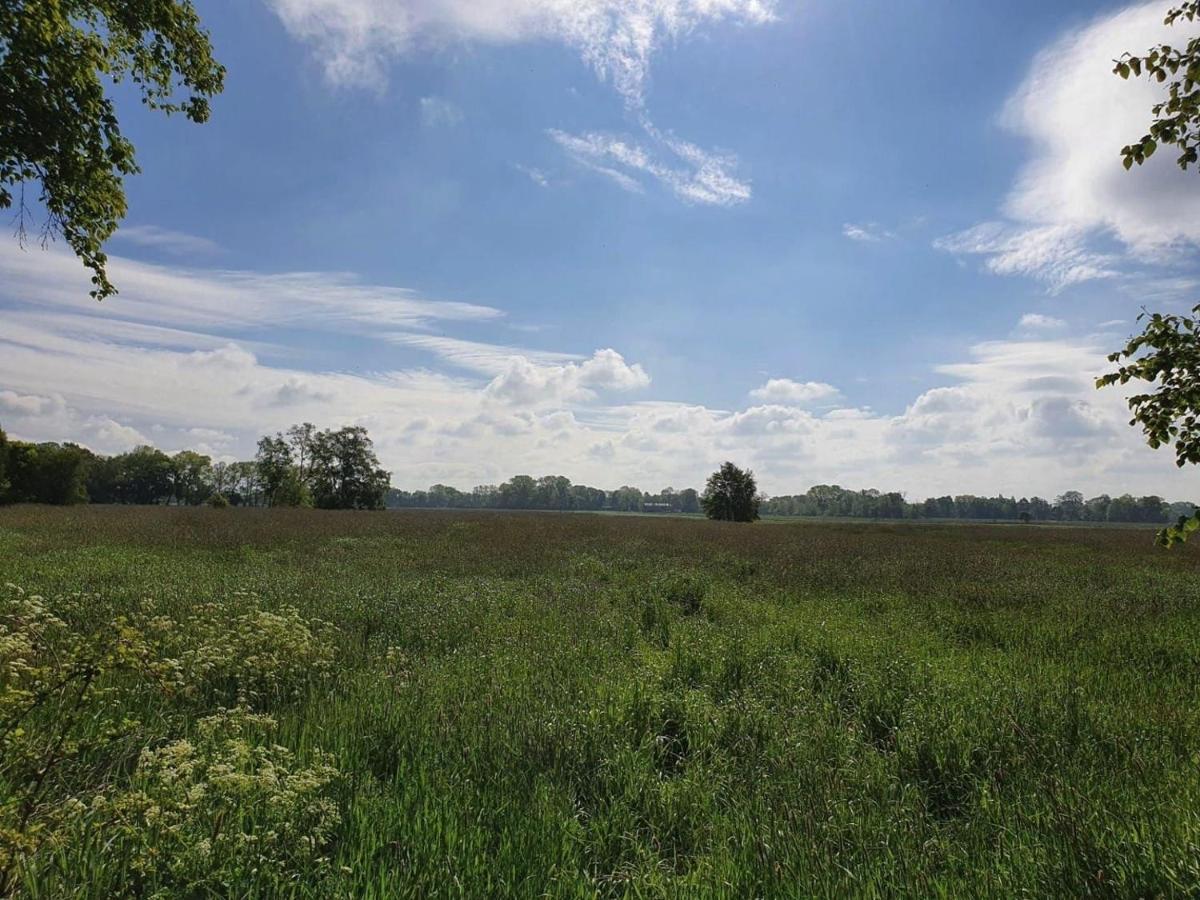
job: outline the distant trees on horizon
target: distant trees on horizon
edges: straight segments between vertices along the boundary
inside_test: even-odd
[[[422,492],[391,488],[389,474],[379,467],[367,431],[357,427],[320,431],[307,422],[275,436],[263,437],[256,460],[225,462],[188,449],[171,455],[149,445],[107,457],[72,443],[9,441],[0,429],[0,504],[33,503],[64,505],[84,503],[199,505],[219,495],[234,506],[306,505],[328,508],[421,508],[639,512],[701,514],[701,495],[694,489],[665,488],[652,493],[627,484],[612,491],[572,482],[562,475],[516,475],[500,485],[480,485],[467,492],[439,483]],[[901,493],[870,489],[854,491],[835,485],[815,485],[804,493],[761,498],[758,512],[763,516],[1028,521],[1164,523],[1192,514],[1196,507],[1190,502],[1169,503],[1159,496],[1100,495],[1087,499],[1079,491],[1067,491],[1054,499],[947,495],[909,503]]]
[[[1055,499],[977,496],[968,494],[936,497],[909,503],[902,494],[871,489],[856,491],[833,485],[816,485],[803,494],[774,496],[760,500],[760,515],[790,517],[832,517],[899,520],[908,519],[959,519],[970,520],[1163,523],[1178,515],[1190,514],[1195,505],[1185,501],[1170,503],[1155,495],[1136,497],[1127,494],[1114,497],[1104,494],[1085,500],[1079,491],[1067,491]],[[424,491],[389,490],[384,501],[389,508],[467,509],[513,509],[679,513],[701,513],[699,494],[693,489],[676,490],[669,487],[652,494],[627,485],[612,491],[572,483],[564,476],[533,477],[521,474],[500,485],[480,485],[468,492],[439,483]]]
[[[1104,494],[1086,500],[1079,491],[1066,491],[1052,501],[1038,497],[1022,498],[1000,496],[988,497],[967,494],[927,498],[923,501],[908,503],[902,494],[871,489],[854,491],[835,485],[816,485],[804,494],[772,497],[762,502],[763,515],[897,519],[942,519],[1095,522],[1164,523],[1180,515],[1190,515],[1195,506],[1189,502],[1169,503],[1157,495],[1135,497],[1127,494],[1114,497]]]
[[[701,509],[698,492],[691,488],[678,491],[668,486],[654,495],[631,486],[623,486],[611,491],[574,483],[564,476],[544,476],[537,478],[526,475],[517,475],[500,485],[478,485],[470,491],[464,491],[442,484],[433,485],[426,491],[407,491],[395,489],[388,491],[385,501],[389,508],[511,509],[518,510],[597,511],[699,513]]]
[[[253,506],[287,505],[327,508],[383,509],[391,475],[380,467],[366,429],[357,426],[321,431],[307,423],[289,429],[287,441],[280,435],[261,439],[257,459],[233,462],[213,461],[210,456],[185,449],[171,456],[152,446],[139,446],[126,453],[104,456],[72,443],[10,441],[0,429],[0,504],[37,503],[60,505],[81,504],[198,505],[216,500],[216,505]]]

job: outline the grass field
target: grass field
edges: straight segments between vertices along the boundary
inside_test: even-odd
[[[0,661],[3,887],[24,896],[496,897],[1197,896],[1200,892],[1200,550],[1158,551],[1146,530],[800,523],[763,527],[641,517],[105,508],[0,510]]]

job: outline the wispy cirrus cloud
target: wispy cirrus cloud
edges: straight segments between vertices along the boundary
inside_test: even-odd
[[[1063,319],[1037,313],[1026,313],[1021,316],[1017,328],[1029,331],[1052,331],[1065,328],[1067,324]]]
[[[579,164],[610,179],[627,191],[641,193],[645,188],[639,176],[645,176],[660,182],[685,202],[721,206],[735,205],[749,200],[752,194],[750,183],[733,175],[738,160],[731,154],[706,151],[690,143],[650,130],[649,134],[674,155],[675,164],[665,164],[642,145],[612,134],[592,132],[581,134],[571,134],[551,128],[548,135]]]
[[[423,124],[428,128],[445,127],[450,127],[460,124],[464,117],[462,110],[454,103],[444,98],[433,96],[426,96],[419,99],[419,108]]]
[[[60,248],[22,249],[12,242],[0,242],[0,279],[22,303],[103,319],[123,319],[151,325],[182,329],[213,328],[219,332],[264,325],[362,329],[425,327],[435,321],[476,322],[498,319],[504,314],[496,308],[454,301],[429,300],[411,289],[367,283],[348,273],[324,272],[267,273],[233,270],[180,268],[141,262],[110,255],[108,271],[120,291],[120,302],[82,305],[79,298],[87,295],[88,277],[73,255]]]
[[[935,240],[934,248],[950,253],[983,256],[988,270],[1001,275],[1024,275],[1046,283],[1052,292],[1058,292],[1069,286],[1093,280],[1114,278],[1120,275],[1116,256],[1091,249],[1087,231],[1071,225],[1055,225],[1028,227],[999,222],[985,222],[964,231]]]
[[[216,242],[203,237],[150,225],[126,225],[121,226],[114,236],[117,241],[157,250],[174,256],[185,257],[207,256],[219,253],[221,249]]]
[[[860,242],[875,243],[896,238],[895,233],[886,229],[874,222],[868,222],[859,224],[847,223],[843,224],[842,235],[849,239]]]
[[[329,80],[337,84],[383,87],[391,59],[461,41],[500,44],[537,40],[554,40],[573,47],[600,78],[612,84],[630,106],[641,106],[652,57],[665,41],[676,39],[703,25],[727,21],[761,25],[775,18],[775,0],[515,0],[266,0],[291,34],[311,44]]]
[[[572,135],[552,129],[548,134],[579,162],[629,192],[641,192],[643,175],[660,181],[685,202],[724,206],[744,202],[752,196],[749,182],[733,174],[738,161],[731,153],[708,150],[656,128],[646,111],[645,90],[653,56],[664,43],[681,38],[697,28],[727,23],[762,25],[776,19],[776,0],[476,0],[467,4],[455,0],[267,0],[290,33],[313,46],[331,83],[384,89],[390,60],[460,41],[499,44],[536,40],[558,41],[576,49],[598,76],[614,87],[650,142],[652,151],[597,132]],[[461,112],[444,98],[423,98],[420,109],[426,124],[461,121]],[[546,187],[546,179],[530,175],[538,183]]]
[[[517,163],[513,165],[515,169],[525,175],[535,184],[540,187],[545,188],[549,187],[551,183],[550,176],[544,171],[538,168]]]
[[[496,376],[506,371],[511,361],[518,358],[524,359],[537,366],[550,367],[579,362],[584,357],[575,354],[519,348],[508,345],[471,341],[444,336],[402,332],[389,332],[381,337],[390,342],[424,350],[457,367],[489,376]]]

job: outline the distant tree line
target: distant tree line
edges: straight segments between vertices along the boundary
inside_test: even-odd
[[[330,508],[381,509],[390,483],[389,473],[381,469],[366,430],[358,426],[322,431],[307,423],[289,429],[288,436],[263,437],[255,460],[229,462],[213,460],[207,455],[188,450],[169,455],[151,446],[140,446],[126,453],[105,457],[73,443],[34,443],[10,440],[0,429],[0,504],[35,503],[66,505],[81,503],[262,506],[285,505]]]
[[[1162,523],[1194,510],[1192,502],[1169,503],[1159,496],[1103,495],[1087,499],[1078,491],[1067,491],[1052,501],[1041,498],[987,497],[971,495],[941,496],[910,504],[899,492],[883,492],[873,489],[854,491],[834,485],[816,485],[803,494],[762,498],[757,512],[764,516],[829,517],[880,519],[941,519],[1090,522]],[[675,490],[669,487],[652,494],[627,485],[612,491],[574,484],[564,476],[533,477],[521,474],[500,485],[480,485],[467,492],[439,483],[423,491],[388,490],[384,503],[390,508],[518,509],[682,513],[700,513],[702,499],[694,489]]]
[[[1180,515],[1190,515],[1195,506],[1189,502],[1169,503],[1157,495],[1134,497],[1128,494],[1114,497],[1104,494],[1086,500],[1079,491],[1067,491],[1052,501],[1035,496],[1030,498],[965,495],[933,497],[911,504],[899,493],[874,490],[851,491],[835,485],[816,485],[805,494],[773,497],[762,502],[761,514],[776,516],[820,516],[889,519],[944,519],[1091,522],[1164,523]]]
[[[564,476],[545,476],[538,478],[519,474],[500,485],[481,485],[465,492],[443,484],[436,484],[424,491],[408,491],[393,489],[387,492],[385,503],[390,508],[526,509],[532,510],[697,513],[701,510],[699,494],[693,489],[676,490],[668,486],[657,493],[645,492],[635,487],[625,486],[611,491],[574,483]]]
[[[260,440],[255,460],[215,462],[207,455],[188,450],[169,455],[149,445],[107,457],[71,443],[33,443],[9,440],[0,429],[0,504],[22,503],[73,504],[77,503],[266,506],[313,506],[321,508],[432,508],[642,512],[700,514],[701,498],[696,490],[666,488],[654,493],[627,485],[611,491],[571,482],[565,476],[516,476],[499,485],[481,485],[467,492],[439,483],[422,492],[391,489],[389,474],[380,467],[367,432],[361,426],[321,431],[306,423]],[[761,498],[758,512],[765,516],[834,517],[877,519],[941,519],[1084,522],[1165,523],[1194,513],[1192,502],[1169,503],[1159,496],[1101,495],[1086,500],[1078,491],[1067,491],[1055,499],[950,495],[909,503],[902,494],[871,489],[855,491],[832,485],[816,485],[803,494]]]

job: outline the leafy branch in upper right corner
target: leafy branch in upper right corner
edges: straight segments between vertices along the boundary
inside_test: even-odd
[[[1151,49],[1142,57],[1127,52],[1115,61],[1114,73],[1125,79],[1144,75],[1160,83],[1170,82],[1167,88],[1168,97],[1151,108],[1154,119],[1147,134],[1137,141],[1121,148],[1124,167],[1129,170],[1135,162],[1140,165],[1152,156],[1159,144],[1175,145],[1181,150],[1177,162],[1185,170],[1200,158],[1200,33],[1189,40],[1183,49],[1163,43]],[[1189,0],[1182,5],[1171,9],[1165,18],[1165,24],[1171,26],[1183,20],[1194,23],[1200,15],[1200,0]]]
[[[1141,426],[1152,449],[1173,443],[1178,466],[1200,462],[1200,333],[1200,321],[1191,316],[1144,313],[1138,319],[1146,323],[1142,333],[1130,339],[1124,348],[1107,356],[1110,362],[1119,363],[1117,370],[1097,379],[1097,388],[1134,381],[1143,381],[1156,386],[1153,390],[1131,396],[1128,403],[1134,415],[1129,424]],[[1159,533],[1159,542],[1165,546],[1172,546],[1183,541],[1200,527],[1200,510]],[[1192,312],[1200,314],[1200,304]]]

